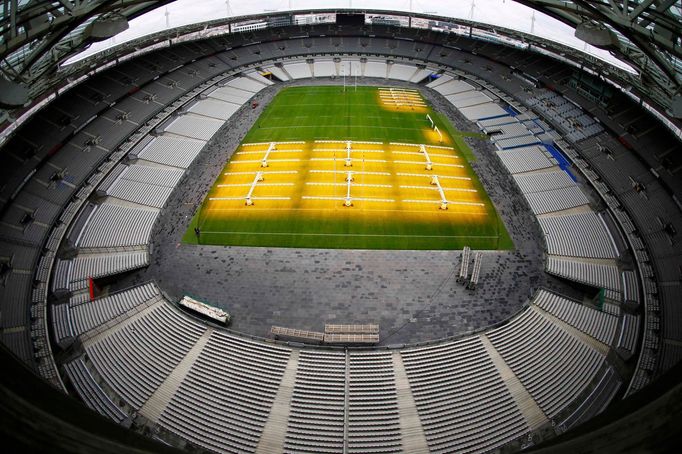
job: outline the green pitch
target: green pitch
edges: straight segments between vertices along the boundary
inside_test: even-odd
[[[417,90],[362,87],[317,86],[284,88],[267,107],[228,162],[195,215],[183,239],[184,243],[248,246],[372,249],[459,249],[466,245],[476,249],[511,249],[513,244],[490,200],[469,164],[472,155],[462,138],[464,134],[455,130],[443,116],[433,111]],[[428,114],[439,131],[432,127]]]

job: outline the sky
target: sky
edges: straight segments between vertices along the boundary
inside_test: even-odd
[[[464,0],[436,1],[414,0],[351,0],[341,1],[319,0],[261,0],[248,2],[232,0],[176,0],[175,2],[150,12],[131,21],[129,29],[110,39],[95,44],[71,60],[76,61],[115,45],[166,29],[166,11],[168,15],[168,24],[170,28],[213,19],[277,11],[328,8],[360,8],[389,10],[399,12],[407,12],[428,13],[477,21],[530,33],[533,22],[533,9],[509,0]],[[627,70],[629,67],[606,51],[595,48],[574,37],[574,30],[569,26],[539,12],[535,12],[533,34],[564,44],[589,53]]]

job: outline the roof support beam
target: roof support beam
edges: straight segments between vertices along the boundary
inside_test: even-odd
[[[73,11],[74,7],[74,6],[75,5],[70,2],[63,0],[58,0],[60,4],[62,4],[66,10],[67,9],[69,11]],[[78,7],[79,5],[79,1],[78,3],[77,1],[75,6]]]
[[[643,3],[636,5],[635,12],[643,20],[630,19],[630,15],[622,14],[629,8],[623,0],[612,0],[610,4],[600,0],[574,0],[570,1],[550,0],[515,0],[518,2],[543,12],[575,28],[579,24],[589,20],[608,25],[619,34],[620,40],[614,51],[622,60],[631,64],[645,77],[644,82],[632,83],[647,92],[654,92],[659,89],[664,96],[655,96],[659,100],[671,96],[682,87],[682,74],[673,59],[682,59],[682,48],[666,37],[643,25],[645,20],[656,19],[652,12],[659,14],[657,10],[666,11],[674,4],[674,0],[664,0],[653,9],[653,0],[643,0]],[[666,20],[662,21],[671,30],[682,30],[682,20],[675,16],[665,15]],[[622,3],[622,8],[612,8],[614,4]],[[656,87],[649,87],[653,81]],[[669,100],[662,104],[667,106]]]
[[[574,27],[587,21],[604,23],[617,33],[619,40],[613,48],[616,56],[638,70],[639,76],[605,63],[596,57],[556,43],[520,32],[465,20],[426,15],[431,18],[452,21],[469,26],[491,30],[533,44],[537,43],[563,56],[567,55],[576,65],[601,74],[626,87],[632,86],[664,107],[669,107],[671,97],[682,87],[682,46],[678,45],[682,22],[677,11],[670,12],[670,8],[678,3],[674,0],[515,0]],[[4,11],[0,24],[4,40],[0,42],[0,73],[16,82],[26,84],[33,99],[65,78],[117,55],[128,54],[126,49],[114,49],[55,73],[57,65],[94,40],[88,37],[88,33],[74,33],[96,17],[105,19],[112,14],[129,20],[173,0],[32,0],[20,7],[22,0],[0,0]],[[176,29],[157,33],[164,40],[182,31]],[[135,41],[144,48],[152,37],[146,37]],[[224,19],[226,24],[243,18]],[[184,31],[199,25],[181,27]],[[311,12],[307,10],[290,13]],[[257,14],[249,17],[261,17]]]
[[[644,0],[627,16],[633,21],[637,18],[645,11],[649,8],[654,1],[655,0]]]
[[[8,3],[9,3],[10,13],[10,37],[13,38],[17,36],[16,29],[16,11],[18,7],[18,0],[11,0],[5,3],[7,9]]]

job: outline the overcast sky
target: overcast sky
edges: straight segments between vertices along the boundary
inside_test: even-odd
[[[390,10],[398,12],[410,11],[435,14],[458,18],[471,19],[473,2],[473,20],[530,33],[532,24],[532,9],[510,0],[473,0],[435,1],[413,0],[354,0],[340,1],[318,0],[290,0],[284,1],[272,0],[244,1],[228,0],[177,0],[167,6],[155,10],[131,21],[129,29],[113,38],[93,45],[76,58],[79,59],[104,49],[166,28],[166,11],[170,28],[213,19],[228,17],[228,6],[232,16],[296,9],[333,8],[361,8]],[[590,53],[627,69],[628,67],[605,51],[590,46],[574,37],[574,29],[541,13],[535,12],[534,34]]]

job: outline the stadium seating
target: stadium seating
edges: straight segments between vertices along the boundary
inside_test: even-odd
[[[401,352],[407,375],[431,452],[485,451],[524,434],[527,429],[524,419],[487,354],[480,340],[475,336],[461,341],[414,349],[407,349]]]
[[[534,192],[525,194],[527,200],[534,214],[538,215],[561,211],[589,204],[589,201],[582,191],[575,185],[570,187],[550,190],[539,192]]]
[[[315,59],[314,66],[314,77],[333,77],[337,76],[337,72],[336,65],[333,60],[323,60]]]
[[[182,169],[145,166],[139,164],[130,166],[120,166],[124,169],[112,183],[104,189],[101,184],[98,190],[109,196],[119,199],[154,208],[162,208],[176,185],[183,174]]]
[[[373,78],[386,78],[387,76],[388,69],[387,65],[385,61],[372,61],[374,60],[365,62],[363,76]]]
[[[507,324],[488,333],[491,342],[546,415],[551,418],[555,416],[583,391],[592,380],[605,359],[600,353],[572,336],[553,323],[536,310],[531,308]]]
[[[395,63],[389,66],[389,78],[398,80],[409,81],[418,69],[414,66],[411,66],[400,64]]]
[[[287,81],[291,80],[291,78],[281,67],[273,65],[269,65],[264,67],[264,69],[270,72],[278,79],[282,81]]]
[[[547,271],[552,274],[599,288],[606,288],[617,292],[621,292],[621,276],[616,265],[612,264],[594,263],[587,261],[579,261],[576,259],[568,259],[564,257],[554,256],[551,255],[547,257]]]
[[[461,93],[469,93],[474,91],[474,87],[470,84],[464,81],[460,80],[454,79],[450,76],[446,76],[450,79],[443,82],[443,78],[438,79],[430,84],[433,88],[444,96],[449,96]]]
[[[520,189],[524,194],[528,193],[549,191],[568,187],[572,187],[576,185],[574,181],[570,178],[566,172],[561,170],[554,170],[541,173],[517,174],[513,175],[516,182]]]
[[[300,62],[296,63],[288,63],[284,65],[283,70],[293,79],[297,79],[308,78],[312,77],[309,65],[305,62]]]
[[[144,413],[154,396],[171,392],[157,412],[159,425],[204,448],[232,452],[255,451],[267,423],[271,431],[280,431],[283,451],[337,452],[343,449],[346,432],[349,452],[401,452],[408,434],[402,432],[400,402],[414,401],[430,452],[485,451],[521,437],[529,431],[528,423],[509,386],[477,334],[459,340],[393,351],[331,351],[322,349],[278,346],[232,335],[206,327],[183,314],[155,294],[155,286],[148,284],[95,302],[70,306],[67,313],[75,316],[73,335],[85,334],[93,327],[118,318],[123,300],[148,301],[143,308],[83,339],[88,365],[79,360],[70,364],[68,375],[91,406],[121,422],[126,416],[121,407]],[[605,357],[561,325],[566,323],[602,342],[610,343],[617,329],[618,317],[595,311],[542,289],[527,308],[509,322],[484,333],[545,414],[550,418],[567,408],[582,409],[581,401],[573,402],[589,387]],[[273,405],[282,389],[289,389],[291,404],[281,408]],[[396,382],[398,373],[408,380],[410,395],[398,394]],[[561,324],[542,314],[535,306],[562,319]],[[285,412],[271,422],[270,412]],[[102,391],[100,379],[114,395]],[[167,388],[171,376],[176,376],[173,387]],[[181,375],[174,370],[184,364]],[[204,335],[205,343],[196,342]]]
[[[110,321],[143,304],[152,304],[160,299],[159,289],[152,283],[129,289],[90,301],[89,298],[83,302],[77,300],[66,304],[53,305],[53,322],[57,341],[71,337],[76,337]]]
[[[639,316],[628,314],[624,314],[622,318],[622,323],[620,331],[620,336],[616,347],[623,348],[634,354],[637,343],[637,336],[639,332],[639,322],[640,324]]]
[[[206,143],[199,140],[189,140],[167,136],[162,136],[154,139],[138,151],[133,149],[130,155],[136,158],[142,160],[179,168],[184,168],[188,167]]]
[[[28,244],[42,244],[49,232],[50,236],[47,243],[48,252],[38,260],[38,283],[32,293],[28,290],[30,285],[28,275],[11,276],[3,291],[3,302],[7,296],[15,303],[3,309],[3,323],[11,326],[28,325],[27,319],[19,321],[13,314],[13,309],[18,310],[17,314],[27,314],[26,308],[17,302],[31,302],[37,306],[31,311],[38,321],[46,318],[39,308],[44,305],[50,263],[69,222],[87,195],[90,182],[98,179],[97,173],[82,188],[78,188],[98,166],[107,173],[114,161],[103,161],[109,152],[114,159],[122,157],[121,153],[112,149],[129,135],[131,123],[121,117],[125,127],[111,127],[112,120],[122,113],[120,105],[111,109],[111,115],[105,115],[103,120],[93,121],[92,115],[98,111],[109,107],[101,90],[84,88],[76,97],[81,100],[86,96],[92,96],[84,103],[73,103],[64,98],[68,109],[56,107],[55,111],[60,117],[59,124],[67,122],[75,123],[74,127],[64,128],[58,133],[52,134],[53,123],[45,124],[44,133],[37,137],[22,139],[37,151],[40,146],[34,144],[36,140],[62,140],[70,131],[81,130],[69,142],[58,150],[53,148],[48,165],[41,167],[25,183],[19,195],[24,204],[36,196],[46,201],[36,205],[35,214],[23,231],[12,229],[3,231],[2,236],[7,239],[18,240]],[[32,330],[35,354],[39,361],[38,368],[50,380],[55,379],[56,386],[60,386],[57,374],[52,362],[49,343],[45,342],[45,331],[38,322]],[[30,365],[34,358],[27,354],[31,350],[28,330],[2,336]],[[44,209],[52,204],[64,205],[68,203],[68,207],[61,212],[58,220],[62,223],[50,233],[48,229],[49,224],[42,224],[54,215]],[[162,104],[154,104],[154,109],[139,108],[134,114],[140,121],[145,114],[149,117],[163,108]],[[54,178],[63,179],[68,185],[57,183],[45,184]],[[17,182],[11,182],[5,189],[15,190]],[[16,212],[10,209],[7,216],[16,216]],[[116,92],[123,97],[125,90]],[[106,140],[102,140],[102,134],[106,134]],[[46,149],[40,159],[45,158]],[[73,113],[65,114],[66,109]],[[41,225],[34,224],[37,219]],[[51,213],[56,214],[54,208]]]
[[[621,287],[616,264],[598,264],[586,262],[583,258],[613,259],[620,253],[612,247],[612,236],[605,224],[589,207],[590,201],[576,183],[574,177],[559,167],[559,163],[549,149],[539,145],[515,147],[505,150],[504,145],[510,141],[518,140],[527,141],[526,137],[534,137],[527,128],[528,124],[538,127],[542,132],[546,131],[534,119],[530,124],[508,116],[497,119],[483,120],[476,122],[485,132],[500,131],[505,134],[491,137],[498,149],[497,154],[504,166],[509,170],[531,209],[538,219],[544,234],[548,253],[546,271],[564,278],[609,290],[609,296],[621,301]],[[530,135],[523,135],[524,128]]]
[[[193,366],[158,420],[160,425],[205,448],[231,452],[252,452],[257,444],[271,408],[291,351],[287,349],[261,344],[213,330],[210,339],[196,359]]]
[[[148,310],[128,319],[126,323],[118,323],[100,337],[93,338],[91,342],[85,345],[85,351],[99,374],[116,393],[134,408],[139,409],[143,405],[186,354],[205,330],[201,325],[191,322],[166,304],[152,305]]]
[[[294,386],[284,449],[290,451],[338,452],[343,450],[344,436],[344,422],[346,383],[346,355],[341,352],[309,351],[300,351],[297,374]]]
[[[513,174],[521,173],[545,169],[550,169],[556,166],[556,161],[549,157],[547,157],[543,148],[534,144],[534,146],[520,147],[509,150],[501,150],[497,153],[504,166]]]
[[[578,107],[559,94],[546,90],[542,90],[540,94],[528,98],[525,102],[531,107],[539,111],[553,123],[564,133],[563,136],[571,142],[577,142],[601,133],[604,129],[592,117],[585,113]]]
[[[401,435],[395,377],[393,371],[392,354],[388,352],[352,352],[349,356],[348,373],[348,451],[362,453],[370,451],[393,452],[402,452]]]
[[[503,115],[507,112],[497,104],[492,102],[486,102],[479,104],[461,108],[460,111],[464,117],[471,121],[473,121]]]
[[[557,424],[559,431],[563,431],[587,421],[591,418],[604,411],[621,386],[621,382],[613,368],[607,366],[601,376],[597,381],[597,384],[590,394],[576,410]]]
[[[551,216],[539,218],[540,225],[546,238],[548,252],[555,255],[592,258],[615,258],[619,255],[614,249],[613,243],[609,233],[596,213],[589,211],[581,213],[558,216]]]
[[[607,345],[611,345],[616,332],[618,319],[614,316],[577,303],[568,299],[552,293],[544,291],[540,291],[535,300],[535,304],[539,307],[563,320],[569,324]]]
[[[80,358],[68,363],[64,364],[64,369],[71,383],[80,397],[90,408],[120,424],[129,417],[115,404],[110,399],[97,383],[83,362]]]
[[[133,246],[140,246],[148,244],[150,233],[159,210],[145,209],[140,209],[122,206],[111,203],[104,203],[94,211],[86,222],[86,225],[75,246],[83,249],[102,248],[121,248]]]
[[[117,150],[139,126],[198,85],[186,71],[152,80],[175,65],[171,62],[150,58],[148,63],[134,61],[82,86],[77,93],[67,93],[59,104],[40,113],[37,121],[48,126],[43,136],[18,138],[36,153],[1,191],[5,195],[21,189],[3,216],[2,247],[16,271],[37,271],[35,281],[29,273],[12,272],[0,291],[3,327],[30,326],[28,305],[45,303],[48,286],[79,291],[85,278],[109,275],[141,266],[148,260],[145,250],[102,253],[96,248],[145,246],[154,221],[149,214],[162,207],[174,186],[213,133],[265,83],[251,79],[205,92],[206,99],[190,98],[186,113],[162,124],[157,137],[145,133],[130,144],[128,157],[138,162],[111,172],[107,159],[120,160]],[[507,128],[498,156],[514,177],[542,225],[549,250],[548,271],[568,279],[621,292],[626,300],[639,300],[641,291],[646,305],[655,302],[670,308],[679,300],[679,286],[654,292],[656,277],[670,282],[678,277],[668,264],[671,246],[656,216],[678,223],[675,205],[640,161],[614,143],[610,158],[596,145],[608,136],[573,106],[547,95],[557,107],[534,105],[576,144],[576,156],[590,161],[593,183],[623,204],[617,218],[630,234],[638,230],[642,237],[635,252],[652,271],[641,289],[633,272],[617,277],[613,266],[574,260],[578,258],[616,258],[607,229],[593,212],[557,216],[545,214],[585,205],[585,197],[541,146],[505,149],[524,144],[546,129],[524,122],[529,134],[519,133],[519,127]],[[290,350],[214,332],[211,336],[212,353],[201,356],[158,422],[201,447],[252,451],[267,417]],[[492,448],[526,433],[524,424],[476,338],[400,351],[421,413],[430,448],[439,450]],[[119,422],[127,416],[115,408],[87,371],[90,366],[133,408],[139,409],[203,332],[204,327],[191,323],[171,309],[161,305],[85,346],[89,363],[78,360],[65,365],[66,373],[86,403]],[[536,309],[529,309],[506,325],[486,334],[548,415],[558,414],[593,380],[603,396],[613,395],[613,375],[597,376],[602,357],[556,326]],[[363,370],[363,364],[388,366],[387,353],[349,355],[350,382],[368,390],[380,389],[383,394],[358,392],[358,405],[349,412],[349,450],[397,450],[390,372],[384,371],[375,380]],[[642,316],[623,314],[619,319],[570,302],[560,305],[537,304],[570,325],[608,344],[616,334],[615,345],[635,353]],[[305,408],[326,406],[313,392],[327,386],[314,381],[325,373],[300,367],[298,422],[287,431],[287,447],[317,446],[319,439],[338,447],[338,407],[328,427],[319,428]],[[243,391],[242,406],[255,390],[241,391],[242,383],[231,383],[235,392],[222,394],[219,406],[205,396],[223,387],[233,372],[223,376],[208,357],[223,352],[229,340],[252,367],[266,389],[252,409],[233,410],[231,398]],[[56,251],[66,227],[50,229],[58,217],[68,225],[85,199],[97,186],[109,197],[148,207],[134,208],[105,201],[89,217],[77,246],[94,250],[70,260],[57,259]],[[487,94],[473,94],[474,86],[446,74],[428,85],[459,103],[464,117],[473,121],[492,116],[502,108]],[[80,334],[125,312],[124,308],[110,312],[79,313],[79,298],[70,303],[52,306],[57,338]],[[28,363],[34,362],[32,341],[27,332],[3,333],[3,340]],[[343,388],[341,354],[301,353],[303,366],[319,356],[333,358],[328,369],[333,389]],[[466,356],[481,365],[464,383],[446,375]],[[364,64],[364,76],[385,78],[390,69],[385,60],[371,60]],[[466,414],[465,402],[449,411],[442,402],[462,394],[480,403],[472,414]],[[236,64],[225,55],[210,58],[220,64],[212,69],[197,61],[209,78]],[[565,358],[571,373],[560,374],[539,361],[543,358]],[[363,444],[363,431],[385,434],[386,446]],[[44,185],[51,175],[50,167],[64,172],[70,185]],[[30,207],[37,221],[17,230],[23,214],[19,206]],[[470,440],[456,435],[478,425],[489,431]],[[310,64],[292,61],[294,74],[311,78]],[[404,80],[417,77],[416,67],[400,65],[396,74]],[[629,177],[645,179],[646,194],[635,193]],[[20,183],[42,158],[50,160],[20,188]],[[672,315],[663,322],[664,332],[674,334],[679,327]],[[566,351],[543,349],[540,344],[549,337]],[[113,221],[130,228],[125,235],[106,229]],[[98,168],[113,177],[101,185],[93,176]],[[48,150],[78,130],[77,134],[48,158]],[[363,397],[372,413],[372,424],[362,418]],[[444,383],[442,394],[432,396],[434,377]],[[193,399],[205,399],[206,414],[194,409]],[[139,348],[144,358],[123,353],[129,348]],[[147,82],[145,88],[127,97],[129,89]],[[523,335],[536,340],[521,351]],[[288,77],[278,67],[270,68],[280,80]],[[330,72],[329,60],[321,66],[321,75]],[[244,53],[235,49],[240,63],[247,61]],[[306,423],[321,433],[312,438]],[[375,39],[369,46],[387,49]],[[595,328],[594,323],[603,319],[609,322]],[[461,419],[471,426],[456,426]],[[266,364],[256,361],[268,355]],[[149,360],[149,369],[140,365]]]

